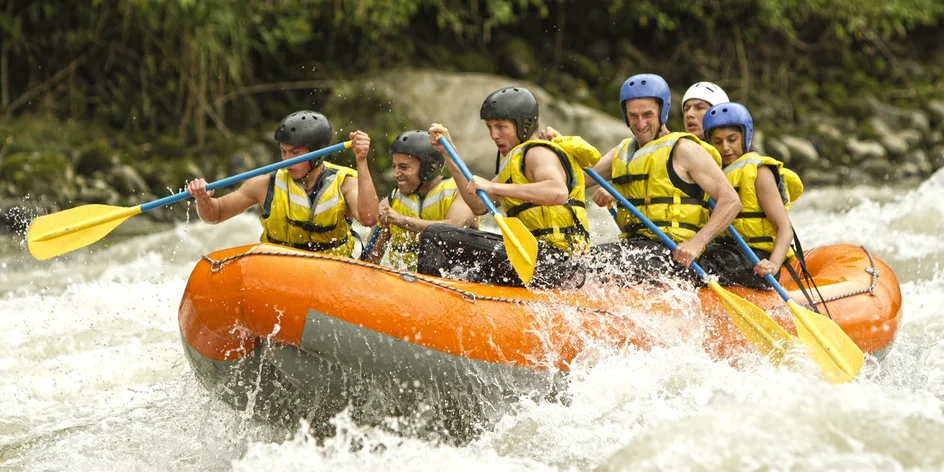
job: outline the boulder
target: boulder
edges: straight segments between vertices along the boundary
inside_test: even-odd
[[[109,172],[108,177],[108,181],[111,186],[120,193],[125,195],[143,193],[149,189],[148,185],[138,172],[133,167],[126,165],[122,165],[116,167]]]
[[[912,149],[917,146],[922,142],[922,132],[916,129],[905,129],[897,133],[900,138],[904,140],[908,148]]]
[[[259,166],[251,154],[244,151],[237,151],[232,154],[228,160],[227,171],[229,175],[236,175],[253,169]]]
[[[903,156],[907,152],[909,148],[908,142],[901,136],[900,132],[892,129],[885,121],[878,117],[873,116],[867,119],[863,124],[862,133],[867,137],[877,140],[887,151],[889,155],[897,157]]]
[[[541,88],[529,82],[486,74],[448,73],[428,70],[402,69],[368,79],[357,85],[381,94],[405,112],[409,122],[406,126],[424,129],[434,122],[439,122],[448,127],[459,152],[474,173],[484,176],[494,176],[496,149],[478,115],[482,102],[488,94],[500,88],[516,84],[527,88],[535,95],[540,107],[539,127],[551,126],[566,135],[580,135],[604,154],[632,134],[621,119],[586,106],[555,99]]]
[[[936,99],[932,99],[927,102],[926,107],[938,128],[942,127],[944,124],[944,101]]]
[[[766,144],[767,146],[766,151],[769,156],[779,160],[789,166],[792,162],[792,158],[790,150],[782,141],[772,137],[766,139]]]
[[[926,152],[922,149],[913,149],[906,154],[903,161],[907,164],[914,164],[917,168],[919,175],[930,175],[934,169],[931,161]]]
[[[841,142],[843,137],[842,131],[837,127],[827,122],[819,122],[815,128],[816,133],[825,140],[836,142]]]
[[[819,160],[819,153],[811,142],[805,139],[788,135],[782,135],[781,140],[785,146],[789,149],[791,158],[794,165],[806,165]]]
[[[861,141],[855,138],[851,137],[846,139],[846,150],[852,158],[853,162],[861,162],[867,159],[875,158],[886,159],[887,155],[886,149],[878,142],[871,140],[867,140]]]

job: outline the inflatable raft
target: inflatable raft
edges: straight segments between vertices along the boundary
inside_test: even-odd
[[[697,342],[714,356],[727,357],[750,347],[730,321],[723,305],[708,288],[669,291],[656,288],[585,287],[574,291],[543,291],[482,285],[413,274],[350,259],[314,254],[274,245],[260,244],[217,251],[198,262],[190,277],[179,310],[180,333],[193,370],[202,383],[235,406],[290,419],[318,411],[329,416],[346,407],[387,417],[426,411],[439,418],[446,407],[497,409],[505,400],[528,395],[555,399],[571,365],[585,349],[646,349],[665,343]],[[901,295],[897,278],[887,265],[859,246],[836,245],[806,251],[807,268],[820,289],[814,300],[818,310],[832,318],[864,352],[881,359],[892,344],[901,322]],[[794,334],[792,317],[777,294],[733,287],[729,290],[763,309]],[[798,303],[810,305],[790,279],[781,282]]]

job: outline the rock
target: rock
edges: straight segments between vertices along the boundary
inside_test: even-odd
[[[840,179],[836,173],[815,169],[807,169],[809,170],[804,170],[801,179],[806,186],[826,186],[838,184]]]
[[[868,173],[864,170],[854,166],[852,167],[843,166],[838,172],[841,183],[852,185],[867,185],[873,183],[875,179]]]
[[[887,159],[876,157],[872,157],[865,159],[861,164],[857,165],[859,169],[877,178],[887,180],[893,172],[893,166]]]
[[[907,163],[914,164],[917,168],[920,175],[930,175],[934,168],[926,152],[922,149],[914,149],[909,151],[904,158],[904,162]]]
[[[113,188],[122,194],[136,194],[148,191],[149,186],[137,171],[133,167],[126,165],[121,165],[111,170],[108,177],[108,181]]]
[[[458,149],[473,173],[489,177],[495,174],[496,148],[489,138],[484,124],[479,118],[478,112],[485,97],[493,91],[511,84],[519,84],[527,88],[535,95],[540,107],[539,127],[551,126],[564,134],[581,136],[605,154],[623,139],[632,136],[620,117],[615,117],[583,105],[555,99],[539,86],[523,81],[510,81],[505,77],[483,74],[455,73],[410,69],[400,69],[376,76],[354,85],[363,88],[371,89],[404,110],[407,118],[404,128],[426,129],[433,121],[444,123],[448,127]]]
[[[898,136],[904,140],[908,148],[912,149],[920,144],[922,140],[922,132],[918,130],[914,129],[905,129],[897,133]]]
[[[250,153],[243,151],[237,151],[231,155],[228,162],[227,171],[229,175],[236,175],[253,169],[259,166],[255,161]]]
[[[862,130],[864,135],[879,141],[891,156],[899,157],[904,155],[908,151],[909,147],[908,142],[901,136],[899,132],[891,129],[886,122],[877,117],[870,117],[865,122]]]
[[[917,164],[910,162],[905,162],[895,167],[895,169],[893,177],[897,180],[914,177],[920,176],[921,172],[919,167]]]
[[[249,147],[249,153],[257,166],[261,166],[273,163],[280,157],[275,152],[273,148],[258,142]]]
[[[907,121],[910,126],[922,133],[926,133],[931,129],[929,117],[925,112],[918,110],[911,110],[908,114],[908,119]]]
[[[75,188],[74,184],[75,174],[74,169],[64,154],[52,151],[30,153],[20,152],[6,156],[0,169],[0,180],[12,183],[14,187],[14,197],[32,196],[32,198],[58,203],[65,206],[69,202],[75,198]]]
[[[908,110],[903,109],[880,101],[875,97],[871,95],[866,95],[864,100],[873,116],[876,117],[885,123],[891,128],[896,130],[910,122]]]
[[[819,122],[816,126],[815,130],[818,135],[825,139],[837,142],[841,142],[843,137],[843,133],[839,128],[829,123],[825,122]]]
[[[766,146],[765,133],[761,130],[755,129],[752,138],[751,148],[756,150],[760,153],[766,155]]]
[[[944,167],[944,144],[938,144],[932,148],[928,154],[928,159],[931,164],[933,168],[938,169]]]
[[[928,101],[926,106],[932,117],[938,129],[944,125],[944,101],[936,99],[932,99]]]
[[[119,205],[121,198],[118,192],[104,181],[100,179],[84,179],[77,182],[79,188],[77,198],[79,201],[91,204],[103,204],[115,206]]]
[[[780,137],[783,143],[789,150],[794,165],[805,165],[819,160],[819,154],[815,147],[808,140],[788,135],[784,135]]]
[[[846,139],[846,149],[852,158],[853,162],[862,162],[868,159],[875,158],[886,159],[887,155],[886,149],[878,142],[871,140],[862,141],[851,137]]]
[[[766,150],[769,156],[779,160],[789,166],[792,162],[792,158],[790,150],[783,142],[775,138],[767,138],[767,148]]]
[[[81,175],[91,175],[97,171],[106,171],[119,163],[119,157],[114,153],[114,149],[104,141],[98,140],[89,143],[81,148],[78,152],[78,156],[75,161],[75,172]]]

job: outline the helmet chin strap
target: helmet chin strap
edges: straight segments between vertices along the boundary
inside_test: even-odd
[[[307,171],[305,175],[298,179],[292,179],[297,183],[298,183],[304,187],[304,182],[315,169],[320,166],[323,161],[319,161],[317,166],[312,164],[310,164],[310,168],[308,172]]]

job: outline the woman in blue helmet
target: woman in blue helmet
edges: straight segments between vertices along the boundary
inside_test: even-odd
[[[719,275],[719,283],[736,283],[753,288],[767,288],[762,277],[768,273],[777,278],[785,260],[794,256],[791,244],[794,235],[787,211],[804,189],[798,175],[784,167],[782,162],[750,150],[753,128],[752,116],[741,103],[729,102],[712,106],[704,115],[703,127],[706,138],[720,152],[726,177],[738,193],[743,208],[732,223],[761,261],[755,265],[741,251],[727,232],[715,241],[703,258],[707,270]]]

